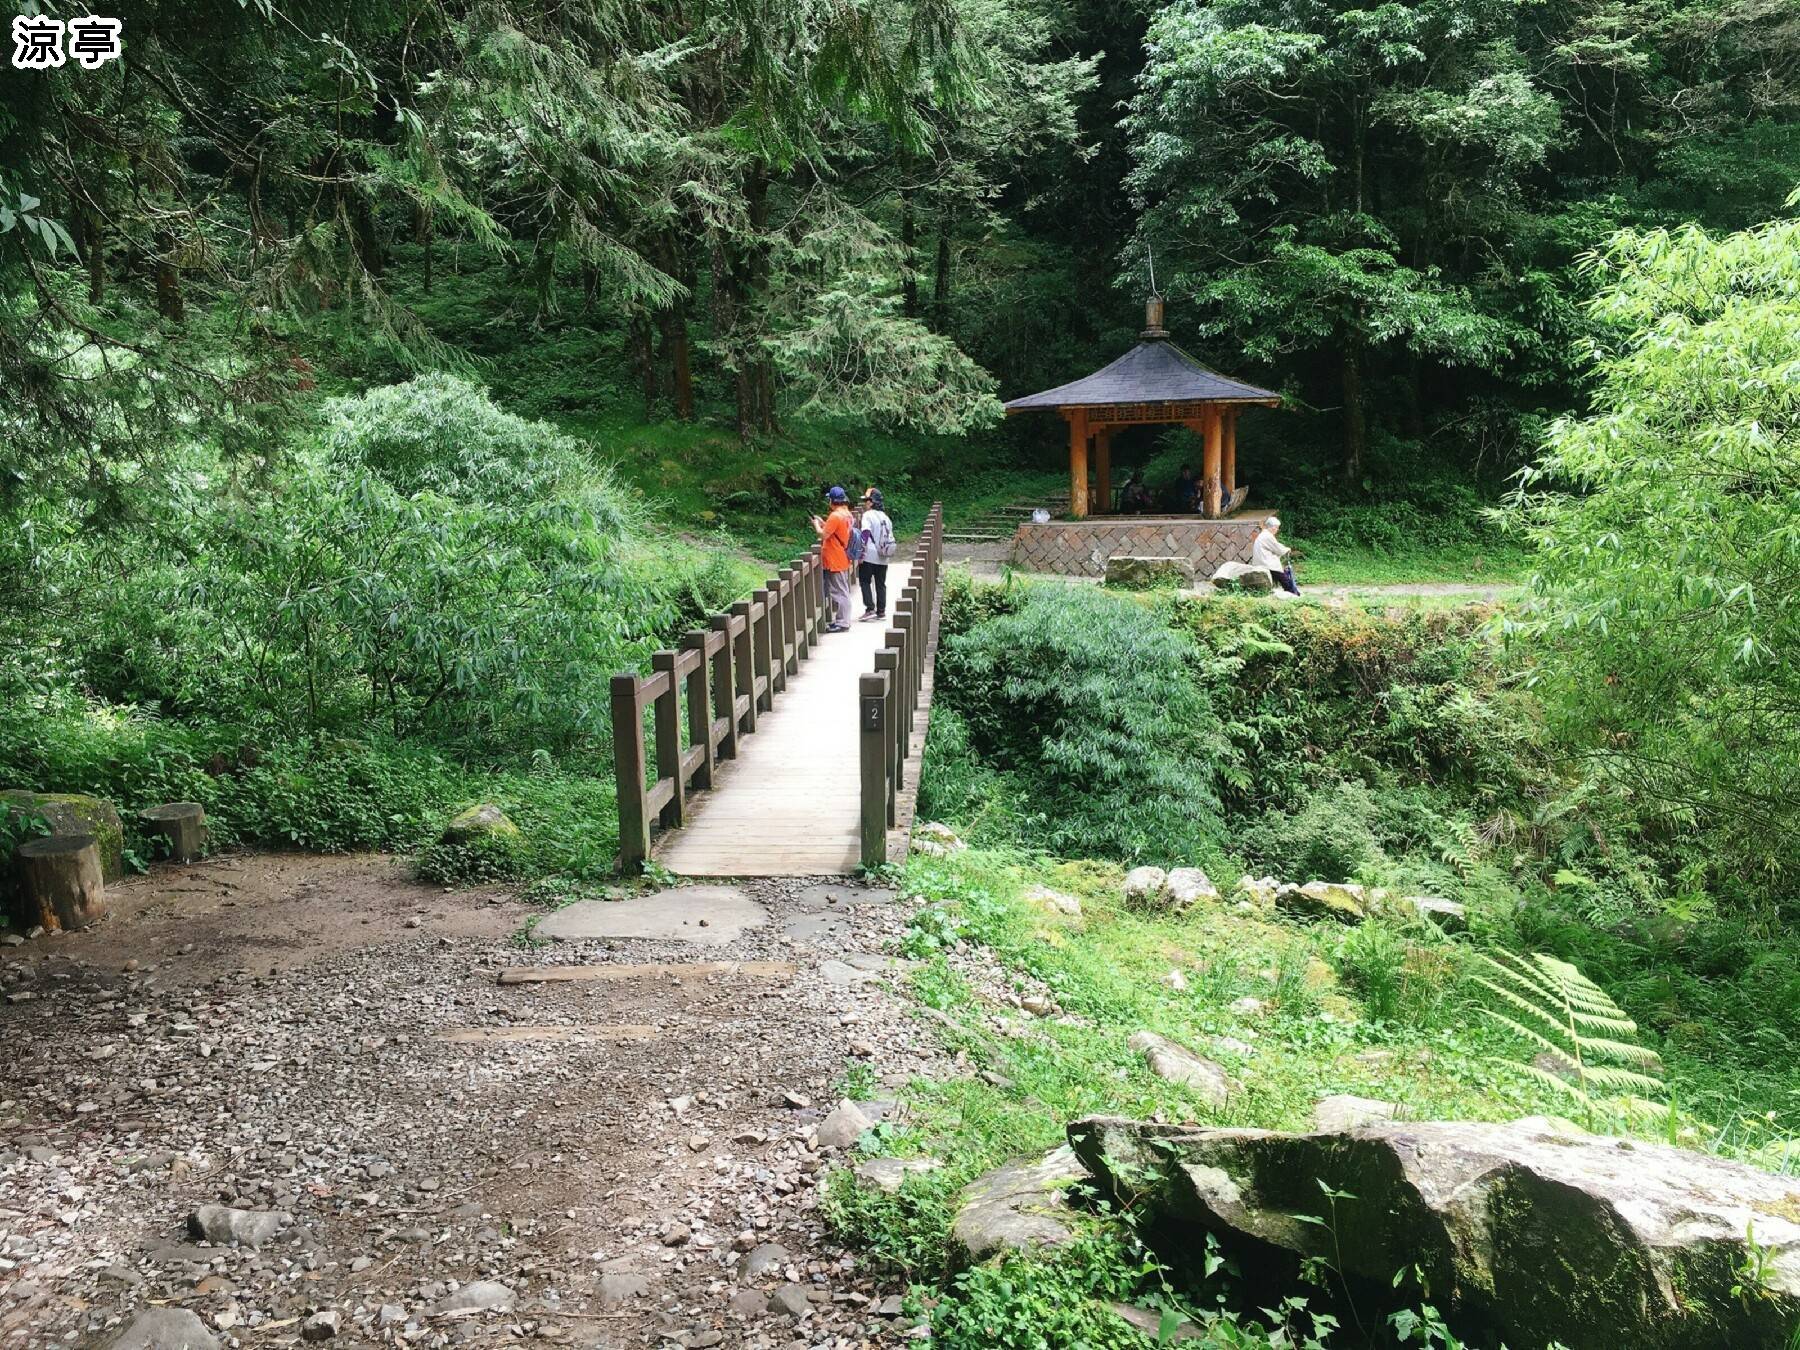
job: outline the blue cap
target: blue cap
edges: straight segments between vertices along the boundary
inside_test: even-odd
[[[834,486],[829,489],[828,498],[833,503],[847,502],[848,498],[846,490],[840,486]]]

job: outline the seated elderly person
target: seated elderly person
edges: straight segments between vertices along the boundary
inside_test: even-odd
[[[1272,578],[1288,592],[1296,596],[1300,594],[1288,558],[1293,550],[1280,542],[1278,537],[1281,526],[1280,519],[1272,514],[1264,520],[1263,527],[1254,538],[1251,553],[1251,566],[1268,569]]]

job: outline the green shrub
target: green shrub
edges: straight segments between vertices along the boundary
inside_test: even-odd
[[[1271,803],[1240,835],[1237,842],[1255,866],[1283,879],[1301,882],[1317,879],[1336,881],[1354,880],[1378,869],[1387,861],[1373,828],[1378,810],[1368,789],[1359,783],[1341,782],[1309,793],[1296,808],[1288,809],[1278,802]]]
[[[938,661],[937,697],[964,719],[969,750],[1003,777],[1003,789],[1015,802],[1022,838],[1029,843],[1073,854],[1187,860],[1215,850],[1219,834],[1215,758],[1225,749],[1206,697],[1194,675],[1194,647],[1138,602],[1082,588],[1045,585],[1025,588],[1015,607],[976,623],[944,644]]]
[[[112,800],[131,829],[137,809],[171,800],[196,800],[206,808],[214,844],[250,843],[328,851],[379,850],[410,852],[430,846],[457,805],[474,800],[495,801],[520,827],[527,843],[505,866],[506,875],[532,876],[556,873],[595,878],[609,872],[616,849],[616,800],[610,776],[593,776],[585,762],[565,770],[544,756],[527,772],[468,769],[425,745],[386,738],[297,740],[216,724],[187,726],[150,715],[100,708],[60,708],[34,718],[0,722],[0,781],[39,790],[86,792]],[[494,879],[498,859],[464,860],[455,876],[448,861],[433,861],[447,880]],[[148,856],[142,840],[126,842]]]

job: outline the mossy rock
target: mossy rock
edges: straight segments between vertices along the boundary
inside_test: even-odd
[[[0,791],[0,808],[13,815],[42,817],[48,823],[52,834],[87,834],[93,836],[100,852],[103,880],[112,884],[124,875],[124,833],[119,812],[111,801],[89,795],[68,793],[40,793],[17,789]]]
[[[441,836],[441,842],[448,845],[465,845],[484,840],[516,842],[522,840],[522,833],[517,826],[498,806],[491,803],[478,803],[460,811],[448,822]]]

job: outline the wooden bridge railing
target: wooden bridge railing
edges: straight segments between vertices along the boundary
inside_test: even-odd
[[[684,635],[678,649],[653,653],[651,676],[617,673],[611,680],[611,718],[617,786],[621,871],[628,875],[641,872],[648,857],[652,824],[671,829],[683,824],[689,792],[712,787],[717,762],[736,758],[741,738],[756,733],[759,713],[768,711],[818,643],[825,627],[820,554],[817,546],[745,600],[710,618],[708,628]],[[646,708],[653,711],[648,755],[644,723]]]
[[[888,861],[888,830],[898,823],[898,809],[915,720],[935,653],[943,531],[942,505],[934,504],[914,547],[909,580],[893,610],[893,626],[885,631],[883,647],[875,654],[874,671],[859,676],[859,738],[861,821],[861,863],[868,868]]]

